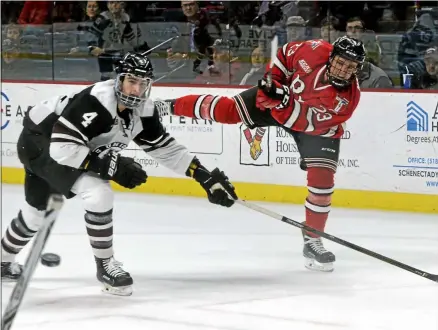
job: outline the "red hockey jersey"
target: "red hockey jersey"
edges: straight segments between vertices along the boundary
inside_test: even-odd
[[[345,122],[351,117],[359,102],[361,92],[356,78],[348,89],[341,91],[334,88],[324,77],[329,56],[333,48],[331,44],[322,40],[310,40],[303,42],[294,42],[288,43],[278,50],[277,57],[273,59],[272,79],[290,87],[291,99],[288,107],[271,109],[271,114],[274,119],[286,127],[296,131],[306,132],[307,134],[338,138],[342,136],[346,126]]]

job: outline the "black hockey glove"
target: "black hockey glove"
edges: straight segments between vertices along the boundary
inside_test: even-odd
[[[234,200],[238,198],[235,192],[235,188],[229,181],[227,176],[221,171],[217,168],[210,173],[206,168],[202,166],[196,158],[195,158],[188,170],[187,174],[195,179],[202,187],[207,193],[208,198],[211,203],[227,207],[231,207],[234,203]]]
[[[142,169],[141,165],[134,161],[134,159],[129,157],[124,157],[113,151],[109,151],[103,158],[93,155],[85,167],[88,170],[97,173],[103,180],[112,180],[124,187],[132,189],[146,182],[147,178],[146,172]]]
[[[289,106],[290,96],[290,91],[288,87],[274,80],[269,84],[268,79],[265,77],[258,81],[258,89],[256,97],[256,106],[261,109],[270,109],[276,107],[280,109]]]

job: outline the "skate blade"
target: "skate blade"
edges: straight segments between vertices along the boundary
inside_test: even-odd
[[[14,283],[18,281],[18,277],[17,279],[7,278],[9,277],[3,277],[5,278],[1,278],[1,282],[4,283]]]
[[[332,262],[328,263],[320,263],[315,260],[316,259],[309,258],[305,258],[305,267],[310,270],[314,271],[325,272],[333,272],[334,268],[333,264]]]
[[[131,296],[133,292],[132,286],[125,286],[117,287],[113,287],[107,284],[103,283],[102,292],[106,293],[107,294],[122,296]]]

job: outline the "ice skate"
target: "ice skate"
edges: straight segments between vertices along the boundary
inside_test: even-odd
[[[310,236],[303,230],[302,232],[304,240],[303,256],[305,257],[305,267],[311,270],[327,272],[332,272],[334,269],[333,263],[335,262],[335,255],[331,252],[326,250],[324,246],[320,237],[316,238]]]
[[[19,277],[20,277],[23,270],[23,266],[15,262],[1,262],[1,278],[3,282],[8,282],[17,281]]]
[[[128,296],[132,294],[132,288],[133,280],[129,273],[125,271],[122,267],[122,263],[117,261],[113,257],[105,259],[95,258],[97,267],[97,278],[103,285],[103,292],[115,295]]]

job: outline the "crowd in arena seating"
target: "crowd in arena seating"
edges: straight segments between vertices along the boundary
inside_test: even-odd
[[[90,82],[112,78],[112,63],[127,51],[134,50],[140,52],[151,50],[149,55],[154,66],[156,79],[161,82],[232,85],[254,85],[262,75],[270,54],[270,41],[274,35],[278,36],[280,46],[287,42],[321,38],[330,42],[345,34],[363,40],[367,50],[367,61],[358,76],[362,88],[391,88],[438,89],[438,1],[188,1],[2,1],[2,79],[76,81]],[[154,47],[173,38],[159,47]]]

